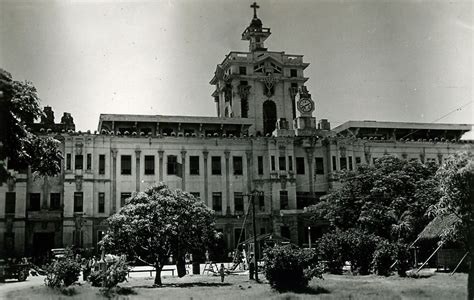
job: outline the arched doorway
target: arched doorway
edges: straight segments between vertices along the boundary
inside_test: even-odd
[[[274,102],[270,100],[268,100],[263,103],[263,127],[264,135],[271,134],[275,129],[277,118],[276,106]]]

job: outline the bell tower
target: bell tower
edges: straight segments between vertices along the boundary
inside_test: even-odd
[[[263,28],[262,22],[257,16],[257,9],[261,7],[259,7],[255,1],[250,7],[253,8],[254,12],[253,18],[249,26],[245,30],[242,34],[242,40],[246,40],[250,41],[249,47],[249,51],[253,52],[254,51],[264,51],[268,50],[264,46],[264,41],[271,35],[270,28]]]

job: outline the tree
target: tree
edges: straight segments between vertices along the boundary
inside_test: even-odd
[[[439,196],[435,179],[436,166],[432,164],[422,164],[416,161],[408,161],[400,159],[394,156],[387,155],[375,161],[375,165],[360,165],[356,171],[343,171],[340,175],[340,188],[335,190],[319,203],[310,208],[314,218],[328,220],[335,227],[343,230],[355,228],[395,241],[401,240],[408,241],[413,240],[429,221],[426,212],[427,208],[438,200]]]
[[[13,80],[11,74],[0,68],[0,160],[5,160],[7,157],[18,165],[30,165],[32,170],[41,176],[53,176],[58,174],[60,170],[62,155],[58,148],[59,141],[51,137],[40,137],[28,131],[27,125],[33,123],[34,120],[43,115],[39,105],[39,100],[36,89],[31,82],[21,82]],[[8,176],[5,165],[0,164],[0,183],[5,181]]]
[[[438,215],[445,216],[453,213],[457,218],[452,228],[447,228],[442,236],[442,240],[448,240],[460,236],[470,254],[470,266],[468,278],[468,300],[474,299],[474,154],[471,152],[461,152],[453,155],[447,159],[438,171],[436,175],[439,180],[442,196],[436,204],[431,207],[431,211]]]
[[[195,251],[201,251],[213,243],[218,238],[218,234],[214,228],[215,223],[212,211],[204,203],[188,193],[178,190],[171,190],[165,185],[161,183],[149,188],[144,192],[135,193],[119,212],[111,216],[108,220],[109,229],[101,243],[105,250],[111,253],[127,254],[129,258],[141,261],[156,268],[155,285],[161,285],[161,271],[171,255],[177,260],[181,258],[187,253],[191,253]]]

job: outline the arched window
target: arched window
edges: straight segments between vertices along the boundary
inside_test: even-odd
[[[271,134],[275,130],[277,118],[276,106],[274,102],[270,100],[268,100],[263,103],[263,127],[264,135]]]

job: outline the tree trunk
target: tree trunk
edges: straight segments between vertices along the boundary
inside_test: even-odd
[[[470,250],[470,264],[468,276],[468,290],[467,299],[470,300],[474,300],[474,250],[472,247]]]
[[[156,264],[155,267],[156,272],[155,276],[154,285],[156,286],[160,286],[162,285],[161,276],[162,265],[160,264]]]

